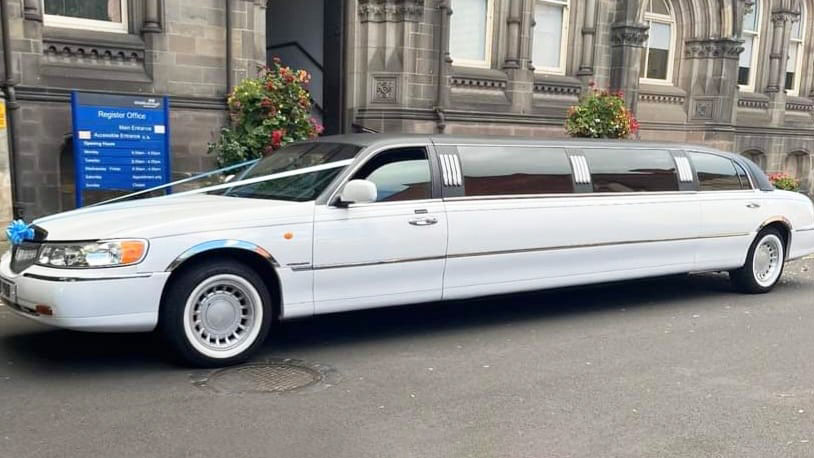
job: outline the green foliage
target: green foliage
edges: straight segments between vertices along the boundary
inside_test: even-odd
[[[626,138],[638,132],[639,125],[633,114],[626,108],[622,93],[613,93],[603,90],[593,89],[593,84],[590,92],[581,99],[579,105],[573,106],[569,109],[565,126],[567,133],[574,137],[599,138]]]
[[[219,140],[209,145],[209,153],[217,155],[218,164],[223,167],[271,154],[276,150],[289,143],[316,137],[323,131],[323,127],[311,116],[311,104],[309,92],[306,88],[312,77],[304,70],[294,71],[288,67],[281,65],[278,58],[274,58],[272,66],[262,68],[258,77],[245,79],[235,87],[228,99],[230,115],[230,126],[223,128]]]
[[[800,185],[799,181],[795,178],[784,172],[777,172],[769,175],[769,178],[774,187],[781,190],[794,191],[800,191]]]

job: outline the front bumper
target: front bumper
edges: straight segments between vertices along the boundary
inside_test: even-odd
[[[0,264],[0,277],[13,284],[16,290],[16,298],[13,304],[5,304],[15,313],[47,325],[76,330],[100,332],[141,332],[153,330],[157,324],[159,307],[163,289],[169,277],[167,272],[142,274],[130,270],[112,269],[66,270],[32,266],[20,274],[11,272],[9,256],[4,256]],[[52,315],[37,314],[35,310],[38,305],[51,307]]]

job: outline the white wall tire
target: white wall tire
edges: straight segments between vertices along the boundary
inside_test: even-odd
[[[785,245],[783,237],[775,228],[769,228],[760,232],[750,247],[745,264],[742,268],[730,272],[730,277],[735,287],[742,292],[751,293],[765,293],[773,289],[782,276],[785,259]]]
[[[222,258],[193,266],[179,273],[169,285],[161,309],[159,326],[165,338],[173,347],[177,356],[184,362],[199,367],[216,367],[232,365],[245,361],[264,341],[270,328],[272,311],[270,295],[264,283],[257,273],[245,265],[235,261]]]

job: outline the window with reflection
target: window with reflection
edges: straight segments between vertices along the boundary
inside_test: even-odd
[[[751,8],[747,5],[747,10],[744,17],[743,24],[743,30],[744,50],[739,57],[738,82],[741,89],[747,91],[753,91],[755,84],[755,69],[758,55],[760,38],[760,26],[762,19],[761,1],[757,0]]]
[[[492,29],[493,0],[452,0],[451,5],[453,13],[450,19],[450,39],[449,47],[451,56],[455,65],[482,67],[489,67],[491,63]]]
[[[541,194],[573,193],[573,181],[571,175],[570,163],[563,148],[527,147],[508,147],[474,146],[458,148],[464,176],[465,195],[470,196]]]
[[[126,0],[43,0],[45,26],[73,28],[123,33],[127,33],[127,5]]]
[[[666,0],[645,0],[644,21],[649,27],[649,37],[642,52],[640,71],[640,78],[660,83],[669,82],[672,78],[672,66],[674,42],[674,32],[675,22],[669,5]]]
[[[748,189],[748,187],[744,187],[735,165],[732,160],[721,156],[705,153],[691,153],[689,154],[697,173],[699,182],[699,187],[701,191],[722,191]]]
[[[675,191],[679,190],[679,186],[675,162],[669,152],[660,150],[585,149],[583,153],[587,160],[591,174],[594,192],[652,192]]]
[[[804,51],[804,44],[806,32],[806,28],[807,10],[804,2],[801,2],[802,7],[800,21],[792,23],[788,56],[786,67],[785,88],[789,94],[795,96],[799,95],[802,76],[801,73],[803,67]]]
[[[537,72],[542,73],[565,74],[565,69],[568,34],[569,0],[536,0],[535,5],[534,16],[536,24],[534,30],[533,62]]]
[[[354,175],[353,179],[366,179],[377,185],[377,202],[387,202],[428,199],[432,197],[432,186],[431,171],[425,148],[403,148],[387,151],[379,154],[370,160]]]

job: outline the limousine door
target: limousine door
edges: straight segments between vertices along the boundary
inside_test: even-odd
[[[563,148],[530,146],[471,146],[457,147],[460,157],[451,162],[453,169],[460,162],[462,169],[444,175],[463,175],[462,182],[446,181],[444,188],[450,238],[444,284],[444,298],[448,299],[540,289],[690,271],[693,267],[699,218],[699,206],[693,192],[682,192],[673,156],[665,150],[609,149],[567,151]],[[439,156],[444,156],[444,148],[438,145]]]
[[[701,208],[701,226],[702,236],[699,242],[696,268],[700,270],[737,268],[743,266],[756,230],[768,218],[775,215],[766,214],[767,209],[761,192],[754,189],[746,171],[729,158],[709,153],[691,152],[689,154],[697,174],[699,191],[698,196]]]
[[[438,185],[433,186],[436,166],[430,161],[427,148],[423,146],[392,149],[377,154],[354,172],[350,179],[366,179],[377,184],[378,202],[366,204],[353,204],[344,209],[330,204],[317,206],[315,212],[313,265],[315,309],[316,313],[325,313],[369,307],[435,301],[441,298],[443,273],[447,241],[447,224],[442,201],[438,195]]]

